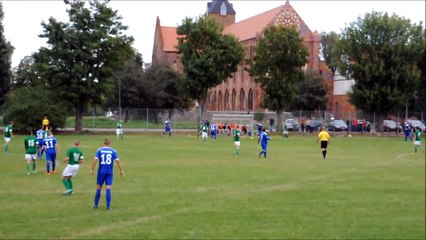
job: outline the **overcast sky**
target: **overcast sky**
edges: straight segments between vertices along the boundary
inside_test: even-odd
[[[339,33],[347,25],[372,10],[397,14],[398,16],[410,19],[412,23],[416,23],[425,22],[425,0],[405,1],[350,1],[290,0],[290,3],[311,30],[311,31],[326,32],[334,31]],[[122,22],[129,27],[126,34],[133,36],[135,40],[133,47],[142,54],[145,62],[151,62],[156,17],[159,16],[162,26],[178,26],[185,17],[196,17],[205,13],[209,1],[203,0],[171,1],[127,0],[112,0],[109,5],[123,17]],[[66,12],[66,6],[62,0],[46,0],[42,1],[30,0],[0,0],[3,6],[4,18],[2,23],[5,37],[15,48],[12,58],[12,67],[17,66],[22,58],[38,51],[40,46],[46,46],[46,40],[37,36],[42,33],[41,21],[47,21],[50,16],[64,22],[68,22],[68,16]],[[236,22],[240,21],[284,4],[286,0],[230,0],[236,12]]]

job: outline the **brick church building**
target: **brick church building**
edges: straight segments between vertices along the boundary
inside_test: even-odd
[[[312,32],[291,5],[288,0],[283,5],[241,21],[235,22],[236,11],[228,0],[212,0],[214,1],[207,3],[206,17],[211,17],[223,24],[223,34],[231,34],[237,37],[245,49],[246,58],[253,58],[254,54],[254,47],[261,37],[263,32],[268,26],[275,25],[295,26],[299,31],[302,39],[309,52],[308,62],[304,68],[306,70],[311,70],[320,73],[328,88],[328,98],[327,111],[334,112],[353,112],[355,108],[347,102],[346,94],[335,95],[333,74],[323,61],[320,60],[319,50],[320,44],[320,34],[316,31]],[[240,65],[232,77],[217,86],[208,90],[208,95],[206,101],[206,108],[210,111],[256,111],[259,107],[264,96],[264,92],[248,73],[244,69],[244,65]],[[152,61],[153,64],[164,61],[168,63],[177,71],[183,72],[183,66],[180,62],[176,47],[178,43],[176,31],[176,27],[161,26],[159,17],[157,17],[156,23]]]

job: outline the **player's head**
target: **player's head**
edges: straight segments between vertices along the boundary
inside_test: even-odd
[[[32,128],[28,127],[30,128],[27,128],[27,131],[28,135],[33,135],[33,133]]]
[[[325,127],[323,125],[321,128],[322,131],[325,131]]]
[[[106,138],[104,141],[104,145],[106,146],[110,146],[110,140]]]
[[[47,132],[47,136],[52,136],[52,133],[49,129]]]
[[[12,125],[15,123],[12,121],[10,121],[9,124]]]
[[[80,141],[78,139],[76,140],[75,140],[74,144],[77,148],[80,144]]]

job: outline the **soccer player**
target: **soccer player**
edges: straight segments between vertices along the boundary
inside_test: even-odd
[[[257,129],[258,130],[257,133],[258,137],[258,141],[257,143],[259,144],[261,139],[261,135],[263,127],[264,126],[260,123],[256,123]]]
[[[121,120],[117,122],[116,126],[116,130],[117,140],[120,138],[122,141],[123,137],[123,133],[122,124]]]
[[[272,140],[271,139],[267,134],[265,128],[262,128],[262,131],[260,135],[259,140],[261,143],[261,147],[262,149],[258,154],[259,159],[262,154],[264,155],[264,158],[266,158],[268,145],[268,140]]]
[[[51,173],[55,174],[56,172],[56,162],[57,154],[60,154],[60,151],[59,146],[55,137],[53,136],[51,131],[49,130],[46,137],[43,141],[43,145],[45,149],[46,169],[46,175],[50,175]],[[50,171],[50,168],[52,162],[52,171]]]
[[[240,141],[241,133],[239,128],[235,128],[233,131],[233,136],[234,144],[236,148],[236,156],[239,156]]]
[[[327,152],[327,147],[330,141],[330,136],[327,131],[326,133],[325,127],[322,127],[321,132],[318,134],[317,139],[317,144],[320,140],[321,143],[320,143],[322,151],[323,159],[325,159]]]
[[[43,144],[43,140],[46,136],[46,132],[43,128],[43,126],[40,126],[40,129],[36,131],[36,135],[38,143],[37,157],[38,159],[42,159],[44,152]]]
[[[407,122],[405,125],[405,138],[404,143],[408,142],[407,141],[407,138],[411,138],[410,139],[412,143],[413,141],[411,134],[411,128]]]
[[[216,141],[217,135],[217,125],[213,122],[210,126],[210,130],[211,140]]]
[[[207,140],[208,136],[208,130],[209,128],[207,124],[206,123],[202,126],[201,133],[202,137],[202,141],[203,143]]]
[[[166,120],[164,123],[165,130],[164,131],[162,134],[163,137],[166,133],[167,134],[169,135],[170,138],[171,136],[171,124],[169,120]]]
[[[73,186],[71,178],[77,175],[80,165],[81,164],[82,164],[84,159],[83,152],[79,149],[80,141],[76,140],[73,147],[68,149],[66,155],[64,159],[64,163],[68,162],[68,164],[64,170],[63,171],[62,176],[62,180],[66,190],[63,194],[66,195],[71,195],[73,192]]]
[[[96,165],[99,160],[97,179],[97,187],[94,200],[94,204],[93,208],[97,209],[101,195],[101,191],[104,183],[106,186],[106,209],[111,211],[111,202],[112,198],[111,189],[113,181],[113,172],[114,162],[116,162],[118,167],[120,171],[120,175],[123,175],[124,173],[121,166],[121,162],[117,153],[116,150],[110,147],[110,140],[105,138],[104,142],[104,146],[98,149],[94,158],[91,169],[91,174],[93,177],[93,172]]]
[[[34,173],[38,172],[36,170],[36,161],[37,157],[38,143],[37,139],[33,134],[32,130],[28,129],[28,136],[25,137],[24,140],[25,153],[26,167],[27,175],[30,175],[30,165],[32,161],[32,172]]]
[[[420,127],[417,126],[416,128],[415,135],[415,139],[414,146],[415,144],[415,148],[414,150],[416,154],[418,148],[422,150],[423,153],[425,153],[425,150],[421,149],[421,131]]]
[[[9,125],[7,125],[4,131],[4,138],[5,142],[4,151],[6,155],[8,154],[9,144],[12,138],[14,137],[13,132],[13,121],[11,121],[10,120]]]

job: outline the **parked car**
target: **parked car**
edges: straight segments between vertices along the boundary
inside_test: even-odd
[[[322,122],[319,120],[310,120],[308,125],[306,127],[306,131],[311,133],[314,132],[319,132],[322,125]]]
[[[348,126],[344,120],[339,119],[335,119],[330,121],[328,127],[327,127],[329,131],[346,131],[348,130]]]
[[[422,122],[418,120],[407,120],[408,125],[411,127],[412,131],[416,131],[415,130],[416,127],[420,127],[421,131],[424,132],[425,132],[425,128],[426,128],[423,122]]]
[[[396,122],[392,120],[383,120],[383,131],[386,132],[395,132],[399,131],[399,128]]]
[[[298,120],[294,119],[286,119],[283,125],[284,129],[288,131],[299,131],[300,126]]]
[[[358,123],[356,126],[354,124],[352,120],[351,127],[351,131],[356,132],[362,132],[362,127],[363,119],[357,119]],[[366,130],[366,132],[370,132],[371,130],[371,125],[369,121],[367,121]]]

